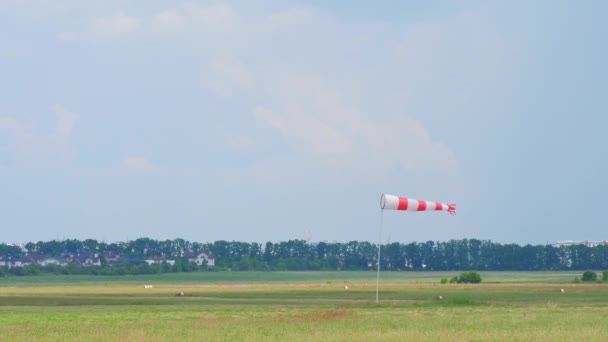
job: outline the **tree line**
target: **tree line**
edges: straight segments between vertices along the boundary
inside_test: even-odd
[[[178,258],[173,265],[166,263],[157,263],[153,264],[143,263],[135,265],[128,263],[122,263],[114,265],[110,265],[105,261],[100,265],[86,266],[75,263],[65,265],[51,264],[43,266],[35,263],[17,267],[0,267],[0,278],[8,275],[17,276],[31,276],[43,274],[72,275],[93,275],[112,276],[133,275],[152,274],[182,272],[193,272],[201,270],[196,263],[183,258]]]
[[[215,270],[227,269],[240,271],[255,270],[367,270],[376,269],[377,245],[366,241],[353,241],[341,243],[318,242],[310,244],[303,240],[293,240],[278,242],[255,243],[222,240],[208,243],[191,242],[183,239],[167,240],[157,240],[146,238],[142,238],[131,241],[118,243],[106,243],[91,239],[81,241],[76,239],[30,242],[25,245],[25,251],[19,247],[0,243],[0,256],[11,257],[22,257],[26,253],[50,256],[59,256],[66,252],[77,253],[88,251],[95,253],[110,251],[123,256],[133,258],[163,257],[176,260],[182,258],[190,251],[210,251],[215,257]],[[569,246],[501,244],[490,241],[473,239],[460,239],[460,240],[416,242],[405,243],[395,242],[381,246],[380,269],[392,271],[457,271],[461,270],[498,271],[577,270],[608,269],[608,245],[587,246],[582,244]]]

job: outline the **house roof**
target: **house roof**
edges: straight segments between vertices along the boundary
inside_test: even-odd
[[[91,259],[94,263],[99,261],[99,257],[95,257],[93,254],[89,253],[83,253],[78,255],[73,259],[81,263],[87,263],[85,262],[89,259]]]
[[[146,258],[146,260],[155,261],[165,261],[168,259],[164,256],[153,256],[155,257],[150,257]]]
[[[115,260],[111,262],[115,264],[120,263],[127,263],[136,264],[145,263],[147,262],[143,259],[141,258],[132,258],[122,257]]]
[[[28,259],[28,260],[37,262],[45,260],[48,258],[47,256],[38,254],[32,254],[24,257],[23,259]]]
[[[210,252],[206,251],[201,251],[197,252],[188,252],[187,254],[187,258],[190,259],[195,259],[199,257],[200,255],[204,255],[209,259],[213,259],[215,258]]]

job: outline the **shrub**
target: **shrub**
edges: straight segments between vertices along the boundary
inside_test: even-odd
[[[446,277],[442,277],[440,281],[441,284],[445,284],[448,283],[448,278]]]
[[[32,263],[23,267],[23,274],[27,276],[35,275],[39,275],[41,273],[41,269],[39,265],[36,263]]]
[[[608,270],[604,270],[602,273],[602,280],[607,281],[608,281]]]
[[[12,267],[10,270],[11,274],[15,275],[16,276],[23,276],[25,275],[23,267],[19,267],[20,266],[16,267]]]
[[[470,271],[468,272],[463,272],[460,276],[458,282],[461,283],[481,283],[482,280],[480,274],[475,271]]]
[[[597,275],[595,272],[591,271],[585,271],[582,276],[582,281],[594,281],[597,279]]]
[[[450,279],[450,283],[457,283],[459,282],[459,278],[456,276],[455,276]]]
[[[576,275],[573,282],[576,283],[580,283],[580,278],[577,276]]]

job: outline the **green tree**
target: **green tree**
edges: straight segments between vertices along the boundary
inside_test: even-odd
[[[161,264],[161,273],[168,273],[172,271],[172,268],[170,264],[165,261],[164,260]]]
[[[604,270],[602,273],[602,280],[604,281],[608,281],[608,270]]]
[[[597,275],[595,272],[588,270],[583,273],[581,280],[584,281],[594,281],[597,279]]]
[[[104,267],[108,266],[107,258],[106,258],[104,254],[100,254],[99,257],[101,266]]]
[[[335,255],[329,255],[326,259],[326,263],[328,268],[331,270],[337,270],[339,265],[339,260],[337,256]]]
[[[59,246],[63,245],[63,250],[58,250],[60,249],[55,250],[56,255],[60,255],[61,253],[65,251],[73,253],[79,253],[83,250],[83,246],[82,242],[76,239],[68,239],[61,242]]]
[[[9,269],[9,273],[16,276],[23,276],[25,275],[24,268],[22,267],[13,267]]]
[[[6,245],[8,244],[1,243],[0,246],[0,256],[5,256],[17,258],[23,256],[23,253],[20,247],[11,245]]]
[[[186,272],[194,272],[199,270],[199,268],[198,264],[194,261],[189,261],[186,265]]]
[[[152,273],[150,267],[151,266],[147,263],[142,263],[132,268],[132,274],[136,275],[137,274],[148,274]]]
[[[92,252],[95,252],[98,248],[98,241],[94,239],[87,239],[82,242],[82,244],[86,250],[87,249]]]
[[[37,275],[41,273],[41,269],[39,264],[35,263],[31,263],[23,267],[23,271],[24,275],[29,276],[33,275]]]
[[[464,272],[460,275],[459,279],[459,283],[480,283],[482,280],[480,274],[475,271],[470,271],[468,272]]]

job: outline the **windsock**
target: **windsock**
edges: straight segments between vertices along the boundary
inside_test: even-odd
[[[456,209],[456,204],[445,204],[436,202],[412,199],[386,194],[381,195],[380,205],[382,210],[393,210],[416,211],[447,211],[454,216]]]

